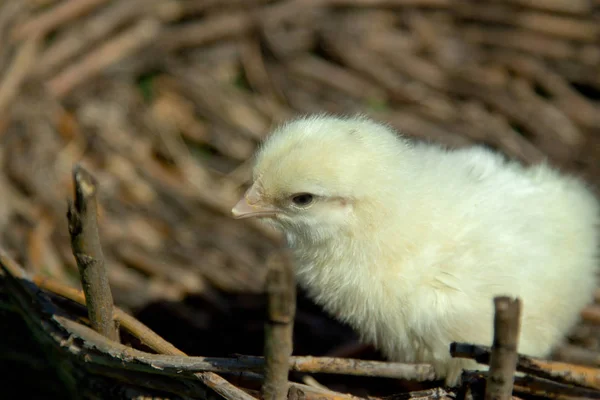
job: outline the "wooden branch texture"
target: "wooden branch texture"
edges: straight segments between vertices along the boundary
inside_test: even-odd
[[[285,400],[288,396],[288,373],[293,346],[293,327],[296,305],[296,298],[295,273],[289,253],[281,251],[271,256],[267,272],[268,318],[265,328],[265,380],[262,387],[262,395],[264,400]]]
[[[512,398],[513,381],[517,363],[517,352],[520,329],[521,301],[518,299],[512,299],[508,297],[496,297],[494,300],[495,309],[494,320],[494,337],[490,361],[490,367],[485,396],[485,400],[508,400]]]
[[[89,316],[93,329],[112,340],[117,341],[119,337],[117,328],[113,318],[113,298],[108,279],[104,257],[100,240],[98,227],[97,184],[92,175],[80,166],[76,166],[73,170],[73,178],[75,190],[75,201],[69,203],[67,216],[73,254],[77,262]]]

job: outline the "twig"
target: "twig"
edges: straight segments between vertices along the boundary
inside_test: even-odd
[[[103,8],[96,14],[76,25],[51,44],[41,55],[38,63],[35,68],[35,72],[40,75],[44,75],[54,71],[68,62],[73,60],[76,56],[85,50],[90,48],[98,41],[106,37],[117,28],[131,22],[137,17],[142,17],[144,13],[147,13],[147,6],[149,2],[146,0],[132,0],[125,2],[115,2]],[[152,1],[149,6],[153,6]]]
[[[70,21],[88,12],[104,3],[110,0],[71,0],[62,3],[17,27],[13,33],[13,38],[19,40],[28,37],[39,35],[43,35],[62,24]]]
[[[581,311],[581,315],[583,319],[585,321],[595,325],[600,325],[600,305],[598,304],[592,304],[587,306]]]
[[[272,255],[269,261],[267,279],[268,307],[268,320],[265,327],[265,378],[262,388],[262,395],[265,400],[283,400],[287,398],[287,383],[290,357],[293,349],[292,335],[296,304],[296,291],[293,267],[288,253],[282,251]]]
[[[451,0],[325,0],[325,3],[334,6],[366,7],[419,7],[434,7],[445,8],[452,5]]]
[[[267,96],[273,100],[285,104],[286,99],[280,88],[273,83],[272,77],[269,73],[263,56],[261,47],[259,42],[259,38],[253,36],[243,41],[241,45],[240,58],[244,72],[250,85],[254,90]]]
[[[435,379],[434,368],[428,364],[409,364],[385,362],[341,358],[327,357],[296,356],[291,358],[291,370],[301,372],[342,374],[402,379],[420,381],[427,381]]]
[[[185,372],[210,371],[229,373],[252,371],[260,371],[264,366],[264,359],[260,357],[243,357],[229,359],[210,357],[189,357],[136,319],[119,309],[114,308],[114,317],[122,327],[153,349],[169,356],[155,355],[135,350],[125,346],[109,342],[85,326],[66,320],[60,320],[66,323],[70,332],[86,341],[88,347],[96,348],[115,357],[122,357],[148,365],[138,369],[146,372],[166,369],[165,376]],[[392,363],[327,357],[290,357],[290,370],[300,372],[342,374],[401,379],[411,379],[421,381],[434,379],[434,369],[428,365]],[[50,278],[35,276],[33,282],[44,289],[84,305],[85,299],[81,291],[66,286]],[[0,263],[11,275],[26,280],[24,271],[5,254],[0,253]],[[202,380],[207,384],[217,381],[212,376]]]
[[[220,376],[215,373],[208,372],[202,373],[195,374],[203,383],[212,389],[226,399],[231,400],[256,400],[256,398],[247,393],[233,385],[226,380]]]
[[[509,2],[531,8],[545,11],[562,12],[567,13],[588,15],[588,13],[592,12],[592,3],[587,0],[569,0],[565,1],[543,0],[509,0]]]
[[[170,343],[158,335],[145,325],[135,318],[119,308],[114,307],[113,312],[114,319],[119,325],[122,328],[129,332],[136,337],[144,344],[159,353],[177,355],[186,355]],[[54,279],[39,275],[33,276],[33,282],[41,288],[78,303],[85,306],[85,297],[82,291],[65,285]],[[6,265],[6,260],[1,261]]]
[[[234,373],[246,371],[260,371],[264,369],[264,359],[259,357],[222,358],[214,357],[196,357],[152,354],[131,348],[109,340],[100,335],[88,327],[61,317],[56,317],[63,326],[73,335],[85,341],[87,348],[96,349],[105,354],[122,359],[126,359],[136,365],[138,369],[148,372],[166,375],[175,375],[184,372],[215,372]],[[290,370],[301,372],[342,373],[352,372],[352,375],[365,375],[357,368],[350,371],[342,371],[327,367],[333,359],[321,358],[312,358],[319,361],[318,365],[313,365],[314,368],[302,368],[302,363],[297,362],[310,357],[291,357]],[[368,376],[379,376],[395,378],[404,376],[402,367],[396,376],[390,376],[373,374]],[[374,364],[390,364],[396,366],[405,364],[370,361]],[[96,354],[90,354],[90,358],[99,357],[99,360],[106,356]],[[359,360],[348,360],[350,366]]]
[[[11,102],[15,98],[21,85],[26,78],[36,58],[38,51],[40,42],[39,37],[34,36],[21,44],[15,57],[2,80],[0,82],[0,120]]]
[[[153,371],[154,367],[150,363],[150,369],[137,366],[126,361],[128,352],[134,350],[111,340],[101,335],[88,327],[78,324],[58,315],[54,306],[46,296],[30,282],[25,273],[10,257],[0,249],[0,278],[3,271],[8,273],[7,281],[16,284],[7,286],[11,289],[11,296],[21,307],[21,312],[25,314],[35,332],[42,330],[41,340],[47,342],[52,346],[61,347],[74,354],[82,355],[85,361],[85,368],[91,370],[93,374],[107,376],[128,382],[138,372],[146,372]],[[184,374],[176,370],[161,375],[188,379],[188,386],[197,394],[199,390],[204,394],[206,389],[194,383],[194,379],[201,378],[205,386],[211,389],[228,400],[255,400],[254,398],[212,373]],[[86,332],[108,349],[101,355],[90,354],[86,348],[94,348],[93,344],[83,338],[83,348],[76,345],[73,340],[77,336],[78,329],[69,330],[70,323],[81,328],[82,332]],[[152,383],[133,380],[146,387],[155,387]],[[208,395],[201,397],[209,400],[214,400],[216,396]],[[168,386],[169,391],[176,389],[179,384]],[[186,358],[185,354],[176,349],[174,350]],[[100,373],[98,369],[105,371]],[[40,323],[40,319],[45,322]]]
[[[313,376],[309,375],[306,375],[302,377],[302,381],[308,386],[323,390],[328,390],[328,388],[324,385],[317,381]]]
[[[289,62],[286,66],[291,73],[314,81],[324,86],[340,91],[345,94],[361,99],[375,99],[385,101],[385,94],[382,89],[349,70],[338,66],[321,58],[309,54],[304,56],[296,58]]]
[[[527,376],[523,377],[515,377],[514,392],[536,396],[536,398],[552,398],[566,400],[600,399],[600,391],[593,390],[572,385],[535,377]]]
[[[140,21],[135,25],[115,38],[101,46],[87,55],[80,61],[69,67],[47,82],[47,86],[50,92],[57,97],[61,97],[65,95],[75,87],[121,59],[133,53],[143,46],[148,44],[157,37],[161,29],[161,25],[159,21],[152,18],[148,18]]]
[[[290,357],[290,369],[299,372],[342,374],[392,378],[397,379],[410,379],[420,381],[432,380],[435,376],[433,368],[425,364],[407,364],[328,357]],[[146,345],[160,353],[164,354],[185,356],[184,353],[165,340],[135,318],[115,307],[113,316],[120,326],[138,338]],[[47,277],[35,276],[33,281],[42,288],[83,305],[86,303],[82,292],[76,289],[68,287],[57,281]],[[242,356],[231,361],[239,360],[243,365],[253,364],[257,360],[261,360],[261,357],[246,357]],[[5,265],[11,265],[5,257],[0,256],[0,262]],[[21,277],[17,271],[14,267],[10,269],[11,274]],[[249,364],[245,363],[246,359]]]
[[[487,400],[507,400],[511,399],[513,386],[513,378],[517,361],[517,351],[520,326],[521,300],[517,299],[512,299],[508,297],[496,297],[494,300],[495,309],[494,328],[494,338],[490,362],[489,376],[487,380],[485,398]]]
[[[326,389],[321,389],[298,383],[289,383],[288,400],[355,400],[360,398],[352,395],[339,393]],[[380,400],[376,397],[370,396],[369,400]]]
[[[581,365],[584,365],[596,367],[600,366],[600,352],[587,348],[565,343],[564,343],[553,351],[553,358],[559,361]],[[592,335],[595,335],[592,337],[598,337],[598,332],[587,332],[586,338]]]
[[[440,387],[438,388],[434,388],[422,390],[412,391],[408,393],[403,393],[391,396],[384,398],[386,400],[452,400],[457,398],[456,394],[446,389]],[[464,396],[464,400],[468,400],[468,396]]]
[[[516,370],[522,372],[545,379],[552,380],[569,384],[579,385],[600,390],[600,369],[596,368],[571,364],[563,362],[543,360],[522,355],[518,355],[517,359]],[[452,343],[450,351],[453,357],[467,358],[472,359],[481,364],[489,364],[491,351],[489,347],[464,343]]]
[[[551,96],[556,104],[571,118],[576,122],[585,126],[595,128],[600,127],[600,117],[598,111],[598,106],[586,99],[583,94],[574,89],[565,79],[543,63],[531,56],[513,53],[496,52],[492,56],[493,60],[516,72],[544,88]]]
[[[189,47],[199,47],[218,40],[222,40],[241,35],[251,30],[254,24],[252,20],[247,13],[242,12],[219,15],[203,19],[198,22],[187,23],[167,30],[160,40],[159,47],[169,51],[173,51]]]
[[[596,42],[600,29],[595,22],[585,19],[535,12],[519,12],[516,17],[512,17],[510,22],[527,29],[540,32],[548,35],[560,37],[566,39]]]
[[[20,0],[5,0],[0,8],[0,35],[4,37],[8,36],[11,28],[18,21],[19,17],[25,14],[24,11],[28,6]],[[9,58],[10,51],[15,45],[6,40],[2,40],[0,43],[0,71],[4,68],[6,62]]]
[[[75,189],[75,202],[69,202],[67,214],[73,254],[77,262],[90,320],[93,329],[112,340],[118,341],[118,332],[113,317],[113,299],[108,280],[104,257],[102,250],[98,231],[97,216],[96,182],[92,175],[80,166],[78,164],[73,170],[73,178]]]

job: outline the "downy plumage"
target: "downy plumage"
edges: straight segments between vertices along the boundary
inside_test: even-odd
[[[237,218],[257,216],[282,230],[294,254],[299,282],[316,302],[339,319],[350,324],[364,340],[372,343],[393,361],[432,363],[439,377],[445,377],[448,385],[457,385],[462,368],[476,368],[472,361],[450,358],[449,345],[453,340],[491,345],[494,295],[518,296],[524,301],[519,352],[534,356],[546,356],[579,319],[579,311],[593,298],[598,262],[599,207],[595,198],[579,180],[559,174],[547,165],[524,167],[486,149],[479,147],[449,151],[433,144],[416,143],[403,138],[388,127],[362,117],[339,118],[314,115],[281,125],[265,142],[256,156],[253,184],[232,211]]]

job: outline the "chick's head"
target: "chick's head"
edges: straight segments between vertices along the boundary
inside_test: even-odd
[[[392,173],[388,166],[400,148],[398,139],[395,134],[383,126],[361,117],[341,118],[322,116],[313,116],[292,121],[277,129],[263,144],[257,155],[253,173],[253,183],[232,211],[235,218],[262,217],[265,222],[272,224],[284,231],[289,238],[303,239],[317,242],[339,234],[351,228],[361,216],[365,217],[376,208],[379,201],[385,196]]]

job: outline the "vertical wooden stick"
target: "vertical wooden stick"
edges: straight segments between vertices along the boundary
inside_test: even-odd
[[[97,201],[96,197],[97,189],[96,181],[91,174],[78,165],[73,168],[73,175],[75,190],[75,203],[69,201],[67,214],[72,250],[78,266],[89,317],[93,329],[112,340],[118,341],[118,331],[113,318],[113,300],[106,271],[104,258],[99,237],[97,218]]]
[[[495,307],[494,330],[494,339],[490,359],[490,366],[485,395],[485,400],[510,400],[512,396],[513,385],[518,355],[517,351],[520,328],[520,323],[521,303],[520,299],[512,299],[508,297],[496,297],[494,300]]]
[[[294,274],[292,263],[288,253],[281,251],[270,258],[268,265],[267,285],[268,301],[268,319],[265,329],[265,379],[262,389],[263,400],[287,400],[288,386],[288,374],[293,345],[292,337],[296,303],[296,292]]]

